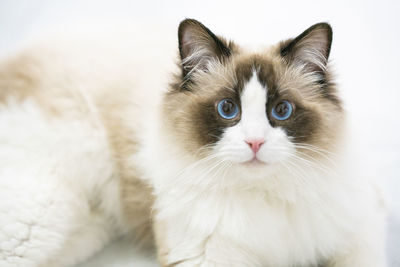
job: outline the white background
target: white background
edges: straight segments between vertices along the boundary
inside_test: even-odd
[[[400,1],[278,1],[255,1],[251,0],[235,1],[164,1],[158,0],[138,1],[116,0],[112,1],[96,0],[89,1],[13,0],[0,0],[0,56],[7,55],[28,37],[50,29],[61,31],[70,24],[76,25],[99,21],[103,23],[118,21],[128,21],[132,22],[146,20],[177,26],[180,20],[188,17],[197,19],[217,33],[242,43],[261,43],[272,44],[282,39],[295,36],[313,24],[322,21],[330,22],[334,30],[334,37],[331,60],[338,76],[338,82],[348,110],[351,124],[357,129],[359,141],[363,144],[368,164],[385,184],[390,214],[389,241],[389,250],[391,257],[391,266],[400,266],[400,259],[395,260],[400,252],[400,87],[398,83],[400,76],[399,66],[400,60]],[[104,252],[86,266],[129,266],[137,255],[130,253],[130,246],[125,242],[119,242]],[[144,262],[137,262],[134,266],[145,266]]]

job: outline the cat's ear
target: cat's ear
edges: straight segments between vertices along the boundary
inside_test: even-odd
[[[319,23],[310,27],[301,34],[283,46],[281,50],[281,56],[286,59],[289,64],[296,64],[304,66],[306,70],[316,72],[322,74],[325,72],[330,52],[332,40],[332,29],[330,25],[326,23]]]
[[[225,43],[224,41],[219,38],[201,23],[193,19],[186,19],[180,23],[178,31],[179,45],[180,56],[182,61],[183,77],[195,70],[207,70],[207,66],[211,61],[216,60],[222,61],[231,55],[231,51]]]

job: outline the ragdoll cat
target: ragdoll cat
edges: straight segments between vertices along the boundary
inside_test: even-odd
[[[344,109],[328,66],[332,37],[331,27],[326,23],[315,24],[297,37],[264,49],[252,51],[218,37],[198,21],[187,19],[180,24],[178,33],[180,58],[178,69],[174,68],[168,40],[135,33],[132,41],[90,44],[78,41],[70,43],[61,41],[33,47],[5,61],[0,68],[0,143],[2,147],[0,154],[0,228],[0,266],[69,266],[86,258],[115,236],[126,233],[151,235],[153,229],[159,260],[162,266],[269,266],[386,267],[384,247],[384,209],[377,190],[370,180],[352,171],[352,158],[346,144]],[[169,87],[166,73],[176,71]]]

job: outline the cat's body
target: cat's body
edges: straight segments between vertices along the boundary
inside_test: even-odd
[[[136,168],[129,157],[137,151],[136,132],[142,131],[141,120],[146,118],[140,110],[148,104],[152,105],[152,94],[156,97],[162,95],[157,89],[166,89],[168,70],[175,66],[173,61],[176,53],[171,46],[171,55],[161,58],[164,51],[148,47],[148,51],[153,51],[154,57],[132,53],[134,46],[139,52],[149,40],[134,41],[135,31],[112,34],[114,40],[125,41],[116,43],[99,34],[97,38],[70,34],[35,44],[2,62],[0,74],[1,123],[0,204],[0,266],[70,266],[85,259],[104,246],[111,239],[131,230],[131,226],[138,225],[137,233],[148,235],[151,230],[149,219],[152,197],[148,188],[141,183]],[[147,67],[158,65],[160,73],[157,79],[137,61],[148,62]],[[131,204],[128,212],[122,204],[125,198]],[[162,61],[171,66],[161,68]],[[127,223],[129,216],[134,217]]]
[[[149,234],[153,225],[160,262],[165,266],[299,266],[372,267],[385,266],[384,251],[384,212],[375,188],[369,180],[352,171],[352,159],[343,140],[344,117],[342,107],[324,62],[313,62],[311,75],[303,68],[290,66],[303,55],[294,55],[297,43],[279,54],[289,42],[255,52],[221,41],[199,23],[189,20],[182,24],[179,32],[180,52],[184,67],[181,74],[174,64],[175,38],[158,40],[150,34],[145,38],[133,38],[128,42],[94,46],[80,42],[71,45],[61,41],[30,49],[2,64],[0,72],[1,129],[0,176],[1,194],[7,196],[0,206],[1,240],[0,265],[49,266],[71,265],[90,255],[114,236],[131,231],[138,235]],[[294,124],[290,126],[291,118],[279,121],[271,117],[275,95],[281,94],[292,103]],[[308,45],[304,38],[315,33],[324,47],[316,52],[329,54],[330,44],[318,34],[326,34],[326,26],[322,24],[301,37],[299,44]],[[227,107],[219,108],[220,99],[228,99],[228,105],[239,103],[238,111],[234,117],[219,118],[218,112],[233,111]],[[178,73],[170,86],[171,72]],[[324,96],[317,93],[325,85]],[[24,213],[26,206],[35,212]]]

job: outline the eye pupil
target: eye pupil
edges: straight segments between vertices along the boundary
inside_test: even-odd
[[[291,115],[293,111],[293,108],[291,103],[285,100],[279,103],[272,109],[271,114],[275,119],[280,120],[284,120],[288,119]]]
[[[224,112],[224,113],[228,114],[232,113],[233,109],[233,103],[227,100],[225,100],[223,104],[222,108]]]
[[[288,110],[288,104],[286,102],[282,102],[278,104],[276,110],[278,114],[283,116]]]
[[[237,105],[232,100],[228,99],[224,99],[220,101],[217,106],[218,112],[221,117],[225,119],[231,119],[235,118],[238,114],[239,113],[239,109]]]

